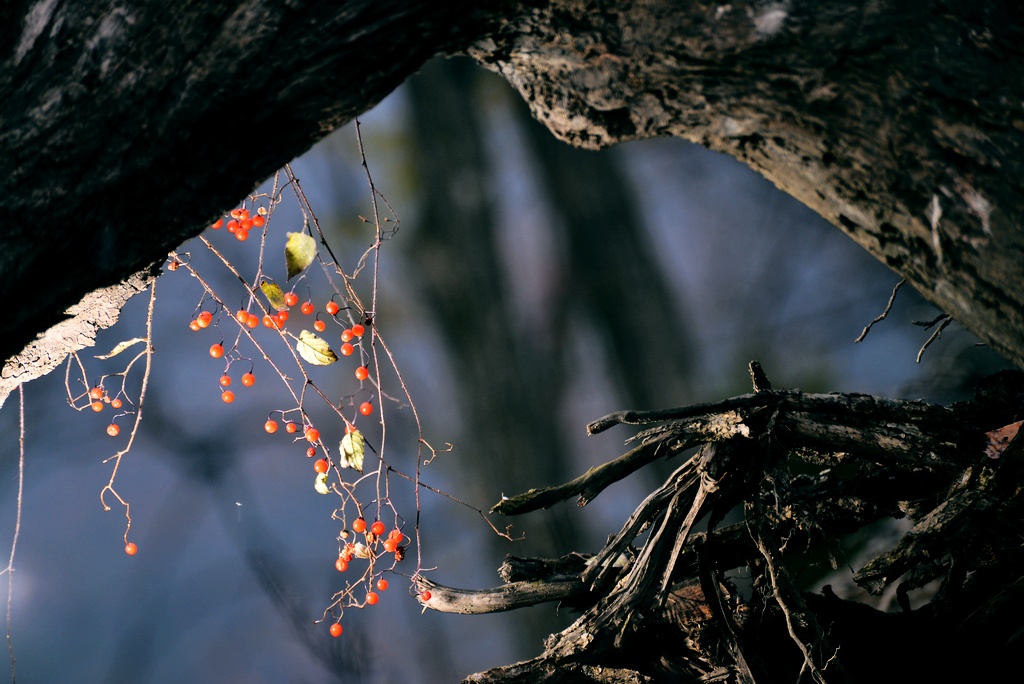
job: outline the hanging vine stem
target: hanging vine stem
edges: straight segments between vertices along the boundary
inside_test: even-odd
[[[130,452],[141,423],[143,406],[147,390],[152,367],[153,346],[152,342],[153,326],[153,314],[155,302],[155,294],[156,280],[150,287],[150,296],[147,309],[146,324],[146,333],[145,366],[133,425],[128,442],[125,447],[103,461],[107,463],[113,460],[114,464],[109,481],[100,492],[100,501],[105,511],[112,510],[105,500],[105,494],[109,491],[125,508],[125,514],[127,521],[124,537],[125,543],[128,544],[128,535],[132,522],[130,514],[130,504],[119,495],[113,485],[123,457]]]
[[[19,450],[18,479],[15,524],[8,564],[0,573],[8,575],[8,593],[6,609],[6,634],[11,670],[11,680],[13,684],[16,679],[15,660],[11,630],[13,594],[13,584],[14,562],[17,544],[20,534],[20,528],[22,516],[25,455],[25,405],[23,384],[19,384]]]

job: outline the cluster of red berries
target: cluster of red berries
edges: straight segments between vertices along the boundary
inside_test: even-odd
[[[101,386],[94,386],[89,391],[90,407],[93,411],[98,413],[104,410],[107,403],[114,409],[120,409],[123,405],[123,401],[117,397],[111,398]],[[114,437],[118,436],[120,432],[120,427],[115,423],[111,422],[106,429],[108,435]]]
[[[249,210],[244,208],[232,209],[229,215],[230,217],[226,225],[227,232],[234,234],[239,241],[243,241],[247,240],[249,233],[252,228],[261,228],[265,225],[266,221],[265,215],[259,212],[253,217]],[[219,219],[210,226],[214,231],[226,226],[223,219]]]

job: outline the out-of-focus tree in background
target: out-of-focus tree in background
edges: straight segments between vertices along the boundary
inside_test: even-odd
[[[927,334],[909,321],[934,318],[936,310],[904,287],[889,318],[856,347],[852,341],[885,304],[897,277],[829,225],[735,161],[678,140],[647,141],[597,153],[574,150],[550,137],[502,82],[465,61],[433,62],[365,119],[364,138],[375,180],[402,217],[400,229],[384,247],[377,323],[390,339],[432,443],[455,445],[425,469],[424,480],[484,510],[505,494],[561,482],[620,453],[617,437],[583,438],[584,422],[617,408],[648,408],[716,399],[746,390],[745,362],[758,357],[778,384],[813,391],[849,390],[946,401],[968,392],[974,379],[1004,364],[955,325],[914,364]],[[446,682],[539,652],[541,639],[572,617],[550,605],[505,615],[464,617],[421,612],[397,579],[377,607],[346,613],[346,633],[338,640],[314,624],[340,581],[333,567],[337,523],[313,489],[307,461],[261,431],[266,412],[282,403],[266,366],[254,370],[265,381],[228,407],[218,400],[220,365],[205,354],[209,339],[186,328],[202,291],[181,271],[158,281],[155,365],[140,440],[119,475],[119,489],[131,498],[138,557],[121,552],[122,516],[101,511],[96,495],[110,473],[100,461],[113,451],[95,417],[70,411],[59,372],[26,387],[27,481],[13,605],[12,637],[23,681]],[[595,551],[655,481],[636,476],[582,510],[566,505],[515,521],[512,542],[492,533],[476,514],[441,497],[424,495],[424,557],[438,582],[477,586],[498,584],[494,571],[504,554],[551,556],[571,550]],[[352,264],[373,236],[356,215],[367,213],[369,198],[350,126],[327,139],[293,165],[342,260]],[[414,461],[416,436],[407,412],[390,410],[396,460]],[[131,301],[121,324],[101,335],[98,350],[139,334],[145,302]],[[3,458],[0,530],[13,529],[16,458]],[[16,401],[1,413],[8,455],[17,450]],[[237,264],[255,267],[252,248],[224,245]],[[412,512],[411,492],[396,494],[396,507]],[[280,241],[289,218],[283,213],[273,220]]]

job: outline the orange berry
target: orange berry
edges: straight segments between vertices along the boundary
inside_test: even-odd
[[[176,260],[172,259],[167,265],[167,269],[172,272],[176,271],[179,267],[181,263]]]
[[[262,320],[264,327],[271,328],[276,328],[278,327],[276,318],[273,317],[268,314],[264,315]]]
[[[244,208],[240,208],[237,210],[238,214],[237,218],[240,220],[246,220],[250,218],[250,211]]]
[[[352,530],[356,533],[363,533],[366,528],[366,522],[364,518],[360,517],[353,522],[352,526]]]
[[[278,423],[272,419],[268,419],[265,424],[264,428],[267,433],[272,434],[276,432],[278,428]]]
[[[251,371],[242,375],[241,380],[242,385],[246,387],[252,387],[255,382],[255,378]]]
[[[234,391],[228,390],[223,392],[222,393],[222,401],[229,404],[233,402],[235,398]]]
[[[258,215],[252,218],[252,225],[257,228],[263,227],[265,223],[265,217],[261,215]]]
[[[379,600],[379,596],[375,592],[371,591],[366,594],[366,603],[369,605],[373,605],[377,604]]]
[[[240,209],[236,208],[237,209],[232,209],[229,213],[230,217],[233,219],[239,219],[240,217]]]
[[[376,587],[380,591],[384,591],[388,588],[389,584],[387,580],[383,578],[378,580]]]
[[[226,230],[230,233],[234,233],[238,230],[239,224],[237,220],[231,220],[227,223]]]
[[[102,387],[97,386],[90,389],[89,393],[89,397],[94,400],[102,399],[104,392]]]
[[[221,376],[219,380],[220,385],[225,387],[230,386],[232,381],[230,377],[226,374]]]
[[[286,309],[277,313],[275,317],[277,322],[279,326],[283,326],[286,323],[290,316],[289,312]]]
[[[369,402],[364,402],[360,404],[359,409],[360,414],[364,416],[368,416],[372,414],[373,410],[373,405]]]
[[[365,332],[365,327],[361,324],[354,324],[351,330],[353,335],[357,337],[362,337]]]
[[[340,311],[340,307],[335,301],[330,301],[325,305],[325,309],[328,314],[332,316],[336,315]]]
[[[201,328],[199,324],[196,320],[194,320],[190,322],[189,327],[192,331],[199,331]]]
[[[236,320],[241,324],[246,324],[248,320],[249,316],[248,312],[244,309],[240,309],[236,315]]]
[[[351,356],[354,352],[354,346],[350,343],[347,342],[341,345],[340,351],[343,356]]]
[[[346,434],[350,434],[356,431],[358,429],[352,424],[346,424],[345,432]]]
[[[115,409],[119,409],[122,407],[123,403],[121,399],[117,398],[116,398],[111,401],[111,407]]]
[[[386,528],[385,527],[384,523],[378,520],[373,523],[371,527],[371,531],[374,535],[378,537],[384,534]]]
[[[211,225],[211,229],[217,230],[221,228],[224,223],[223,218],[219,219]]]
[[[125,547],[125,551],[127,555],[133,556],[137,553],[138,549],[136,544],[132,542],[128,542]]]
[[[223,346],[219,343],[210,346],[209,353],[211,357],[217,359],[222,357],[224,353]]]
[[[247,218],[240,221],[239,226],[240,230],[244,230],[247,234],[253,226],[253,221]]]
[[[343,342],[349,342],[354,336],[351,330],[346,329],[342,332],[340,337]]]
[[[306,456],[307,458],[311,458],[315,456],[317,452],[316,453],[316,449],[314,446],[310,446],[306,451]]]
[[[235,233],[236,240],[242,241],[246,241],[248,237],[248,231],[243,229],[241,225]]]
[[[389,553],[394,553],[398,546],[394,539],[386,539],[383,545],[385,551]]]
[[[320,434],[318,430],[312,427],[308,427],[304,433],[306,440],[312,443],[316,443],[320,438]]]
[[[424,590],[418,595],[422,602],[426,602],[430,600],[432,596],[431,592],[428,590]]]
[[[298,302],[298,295],[293,292],[285,293],[285,304],[290,307],[295,306]]]
[[[256,328],[259,324],[260,320],[258,316],[250,313],[247,318],[246,325],[248,328],[252,329]]]
[[[364,366],[361,366],[356,368],[354,373],[356,378],[361,381],[363,381],[367,379],[369,375],[368,368]]]
[[[314,322],[313,327],[317,332],[322,332],[326,329],[326,324],[322,320],[318,320]]]
[[[400,544],[404,539],[404,535],[400,530],[396,529],[392,529],[388,535],[388,539],[393,539],[396,544]]]
[[[99,412],[103,410],[104,406],[103,402],[98,400],[91,402],[90,406],[94,412]]]
[[[212,321],[212,314],[208,311],[202,311],[199,315],[196,320],[200,328],[207,328]]]
[[[343,557],[339,557],[336,561],[335,565],[337,572],[346,572],[348,565],[348,561]]]
[[[329,468],[328,460],[324,459],[318,459],[314,464],[314,468],[315,472],[322,474],[327,472]]]
[[[329,632],[330,631],[331,636],[336,638],[341,636],[343,629],[340,623],[335,623],[331,625]]]
[[[294,422],[286,422],[285,427],[287,433],[292,434],[298,431],[298,424]]]
[[[109,436],[114,437],[118,436],[120,429],[118,425],[112,423],[106,427],[106,431]]]
[[[303,303],[300,309],[301,313],[306,315],[310,315],[314,312],[315,308],[312,302],[306,301],[308,302]]]

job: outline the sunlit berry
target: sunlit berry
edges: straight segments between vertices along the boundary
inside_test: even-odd
[[[113,423],[107,426],[106,432],[109,436],[114,437],[118,436],[120,432],[119,426]]]
[[[93,401],[90,405],[91,409],[95,412],[99,412],[103,410],[104,406],[103,401]]]
[[[221,376],[219,380],[220,385],[225,387],[230,386],[232,381],[230,377],[226,374]]]
[[[373,605],[377,604],[379,600],[379,596],[375,592],[371,591],[366,594],[366,603],[369,605]]]
[[[386,528],[383,522],[378,520],[373,523],[371,527],[371,531],[374,535],[378,537],[384,534]]]
[[[367,379],[369,375],[368,368],[364,366],[361,366],[356,368],[354,372],[355,376],[358,380],[363,381]]]
[[[222,393],[221,397],[223,402],[229,404],[234,402],[235,396],[232,390],[227,390]]]
[[[267,433],[272,434],[276,432],[278,428],[278,422],[272,419],[268,419],[265,424],[264,428]]]
[[[285,294],[285,304],[290,307],[295,306],[298,302],[298,296],[295,292],[290,292]]]
[[[340,623],[335,623],[331,625],[329,632],[330,631],[331,636],[336,638],[341,636],[343,629]]]
[[[345,342],[347,343],[342,344],[340,348],[340,353],[344,356],[351,356],[354,352],[354,348],[351,343]]]
[[[125,547],[125,551],[127,555],[133,556],[137,553],[138,549],[137,545],[132,542],[128,542]]]
[[[315,427],[309,427],[304,431],[304,435],[307,441],[311,443],[316,443],[320,438],[320,433]]]
[[[321,320],[316,320],[313,324],[313,328],[318,332],[322,332],[325,330],[326,326],[325,322]]]
[[[247,372],[241,376],[241,384],[246,387],[252,387],[255,382],[255,377],[251,372]]]
[[[216,343],[210,347],[209,352],[210,356],[215,359],[221,358],[224,353],[224,349],[221,343]]]
[[[366,522],[364,518],[360,517],[353,522],[352,526],[352,530],[357,533],[363,533],[366,529]]]
[[[370,416],[373,412],[373,405],[369,402],[364,402],[360,404],[359,409],[360,414],[364,416]]]
[[[352,334],[356,337],[362,337],[365,332],[365,327],[361,324],[355,324],[351,329]]]
[[[337,303],[333,301],[329,301],[325,306],[325,310],[329,315],[334,316],[340,311],[340,307]]]
[[[309,300],[301,305],[300,310],[302,314],[309,315],[313,313],[315,309],[314,305]]]
[[[329,468],[328,460],[324,459],[319,459],[314,462],[314,471],[321,474],[327,472]]]
[[[389,584],[387,580],[383,578],[380,578],[377,583],[376,586],[379,591],[384,591],[388,589]]]
[[[95,400],[102,399],[104,392],[103,387],[96,386],[91,388],[89,392],[89,398]]]
[[[297,423],[289,421],[285,424],[285,428],[287,433],[292,434],[298,431],[299,427]]]
[[[122,400],[118,398],[114,398],[110,403],[111,407],[115,409],[119,409],[121,408],[123,404]]]

